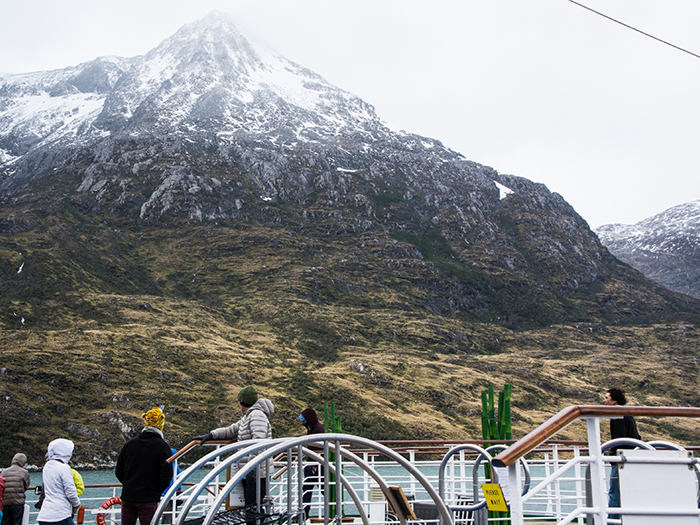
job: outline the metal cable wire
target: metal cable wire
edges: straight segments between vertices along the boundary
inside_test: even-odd
[[[573,0],[567,0],[570,2],[592,12],[623,26],[662,43],[681,51],[693,56],[700,59],[700,55],[699,55],[688,50],[675,45],[636,28],[611,17],[593,9]]]

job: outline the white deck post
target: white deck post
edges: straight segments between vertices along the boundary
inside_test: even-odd
[[[605,485],[605,470],[601,448],[601,439],[599,419],[594,417],[586,418],[589,450],[589,455],[592,460],[591,465],[592,506],[597,510],[593,514],[595,525],[606,525],[607,519],[607,493]]]
[[[521,492],[520,461],[517,460],[508,466],[508,479],[509,481],[508,490],[510,498],[511,523],[514,525],[524,525],[524,516]]]

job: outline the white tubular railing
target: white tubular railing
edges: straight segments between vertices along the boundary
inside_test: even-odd
[[[698,467],[679,445],[665,442],[612,441],[600,446],[600,419],[626,414],[700,417],[700,409],[662,409],[651,407],[572,407],[510,447],[492,442],[374,442],[360,437],[340,434],[322,434],[262,441],[226,442],[206,442],[214,448],[178,475],[162,499],[152,525],[162,522],[177,525],[216,525],[226,520],[230,525],[243,524],[242,495],[236,494],[245,476],[264,464],[268,464],[268,498],[258,498],[259,525],[304,523],[306,507],[319,523],[354,521],[355,525],[406,525],[415,515],[420,525],[485,525],[488,519],[480,484],[492,481],[500,483],[510,504],[511,517],[494,519],[519,525],[538,519],[562,525],[572,522],[596,524],[617,522],[608,519],[608,511],[631,516],[698,516],[697,509],[678,508],[676,512],[650,508],[652,500],[618,509],[607,509],[606,467],[613,463],[624,465],[620,473],[629,477],[636,468],[654,468],[660,463],[669,468]],[[91,487],[86,478],[86,492],[81,500],[91,508],[85,515],[85,524],[94,524],[96,508],[110,496],[120,496],[119,486],[110,485],[108,489]],[[585,442],[540,442],[580,417],[586,421],[588,429],[588,449]],[[604,456],[605,449],[623,444],[648,449],[655,454],[670,456],[659,459],[627,453],[623,456]],[[107,524],[118,523],[117,505],[104,512]],[[174,467],[185,452],[197,445],[195,440],[170,459]],[[304,477],[304,467],[316,466],[319,476],[313,480]],[[28,525],[36,525],[36,512],[33,508]],[[304,490],[311,493],[311,500],[304,501]],[[246,458],[238,469],[227,470]]]
[[[438,505],[443,503],[455,524],[462,525],[485,523],[486,517],[485,500],[481,493],[480,483],[492,481],[486,470],[492,455],[507,446],[497,444],[485,449],[475,444],[402,443],[391,454],[401,457],[402,463],[386,455],[382,445],[352,436],[343,436],[348,445],[365,447],[355,453],[341,446],[339,458],[343,460],[340,480],[351,500],[342,502],[357,521],[370,520],[370,525],[405,521],[406,516],[394,512],[396,502],[391,500],[389,486],[401,486],[421,523],[446,523]],[[277,469],[270,479],[270,495],[278,512],[296,518],[306,505],[326,521],[328,515],[328,491],[321,482],[310,503],[302,503],[304,481],[300,477],[304,466],[318,465],[322,471],[332,474],[337,470],[331,464],[326,471],[323,458],[336,451],[332,439],[327,437],[328,451],[322,456],[316,456],[304,446],[300,452],[299,438],[310,447],[320,448],[319,435],[283,440],[267,441],[266,457],[273,457],[276,450],[287,449],[286,462],[283,453],[278,457]],[[563,464],[559,458],[560,450],[580,457],[579,447],[582,443],[549,444],[538,452],[538,458],[522,461],[526,481],[524,488],[527,499],[524,504],[529,515],[557,519],[581,505],[585,498],[582,494],[583,477],[562,477],[560,468],[554,478],[561,489],[529,494],[530,476],[533,484],[541,483],[546,468]],[[204,489],[225,471],[224,459],[219,461],[212,471],[208,471],[195,488],[188,491],[179,500],[200,500]],[[215,457],[223,457],[251,442],[226,446],[202,458],[185,472],[188,477]],[[177,512],[176,524],[193,518],[195,507],[186,502]],[[213,493],[230,492],[239,481],[228,479],[214,488]],[[221,495],[216,502],[213,495],[203,511],[204,516],[226,498]],[[240,449],[237,456],[225,460],[229,465],[252,451]],[[507,472],[496,472],[492,475],[501,475],[501,483],[507,487]],[[423,474],[424,482],[413,475],[414,471]],[[297,459],[305,455],[303,465]],[[390,507],[386,508],[386,500],[390,500]],[[375,490],[382,496],[377,500]],[[549,459],[550,453],[556,462]]]
[[[498,467],[508,467],[509,473],[510,504],[512,523],[516,525],[523,525],[525,521],[524,504],[533,498],[552,482],[557,483],[562,474],[578,464],[587,464],[590,469],[590,504],[579,505],[565,516],[558,520],[557,525],[564,525],[574,520],[586,516],[596,525],[620,522],[608,518],[608,514],[660,516],[700,516],[696,504],[694,510],[665,510],[628,507],[607,508],[607,493],[605,481],[605,464],[626,461],[633,461],[609,456],[604,458],[603,453],[607,448],[623,444],[646,449],[664,448],[683,449],[677,445],[661,442],[649,444],[630,439],[621,439],[612,441],[601,446],[600,419],[609,419],[622,417],[626,415],[637,416],[678,417],[700,417],[700,409],[695,408],[606,406],[573,406],[563,410],[493,459],[492,463]],[[577,419],[585,419],[587,426],[589,456],[585,457],[576,457],[550,475],[525,495],[520,495],[520,470],[517,466],[517,461]],[[633,463],[652,463],[670,465],[681,463],[697,468],[697,460],[690,458],[670,458],[647,460],[640,458],[634,458]],[[558,494],[557,501],[562,500]]]
[[[243,459],[248,458],[247,462],[239,465],[238,471],[219,490],[206,512],[202,525],[211,525],[217,513],[233,490],[246,476],[260,465],[284,453],[290,454],[303,445],[323,446],[325,453],[321,456],[304,447],[302,453],[314,461],[322,462],[324,471],[336,475],[336,495],[341,494],[343,487],[348,491],[364,525],[370,525],[362,502],[352,485],[343,474],[341,459],[345,458],[370,476],[380,489],[396,515],[401,525],[405,525],[407,509],[396,493],[375,469],[344,446],[348,444],[368,448],[375,454],[384,456],[406,472],[430,497],[442,519],[448,525],[454,525],[449,510],[424,474],[412,463],[393,450],[378,443],[355,436],[328,433],[304,436],[296,438],[269,440],[253,440],[229,444],[206,455],[178,476],[161,501],[151,524],[157,525],[162,515],[180,484],[188,480],[196,471],[216,458],[219,462],[186,496],[175,525],[183,525],[192,508],[215,478]],[[324,524],[329,524],[329,502],[335,506],[335,520],[341,520],[343,501],[330,502],[326,496],[324,504]],[[297,453],[297,469],[290,469],[288,460],[287,476],[302,475],[302,456]],[[298,513],[289,502],[292,494],[287,493],[287,520],[290,524],[292,519],[298,517]],[[328,477],[324,476],[324,494],[329,495]],[[329,462],[330,453],[335,454],[335,464]],[[297,503],[302,499],[300,490],[297,496]],[[294,486],[287,479],[288,487]],[[183,450],[171,459],[182,454]],[[298,481],[297,488],[303,484]]]

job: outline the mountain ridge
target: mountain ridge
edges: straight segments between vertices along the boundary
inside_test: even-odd
[[[366,103],[299,66],[267,53],[255,54],[232,24],[216,14],[187,26],[146,54],[128,59],[104,58],[65,70],[26,76],[0,76],[0,343],[7,358],[0,377],[0,409],[4,416],[0,455],[22,444],[40,459],[46,438],[66,434],[80,443],[81,457],[108,464],[121,443],[137,428],[144,405],[164,405],[177,443],[229,421],[237,387],[253,382],[280,407],[275,432],[291,434],[298,409],[332,400],[343,409],[344,429],[374,438],[477,436],[479,395],[490,384],[514,383],[517,429],[542,421],[564,403],[593,402],[610,381],[636,390],[637,399],[650,403],[697,404],[697,393],[674,377],[698,378],[694,355],[700,301],[667,290],[613,257],[568,202],[545,186],[469,160],[432,138],[391,130]],[[676,428],[653,426],[658,436],[698,436],[693,425]]]
[[[601,226],[595,230],[604,245],[617,257],[640,271],[649,278],[677,292],[700,298],[700,199],[676,206],[632,225],[613,224]]]

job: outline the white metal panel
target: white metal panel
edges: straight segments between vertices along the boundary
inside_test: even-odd
[[[688,458],[688,452],[675,450],[620,450],[629,461],[619,464],[619,476],[621,503],[623,509],[643,511],[647,509],[656,513],[663,511],[673,513],[698,510],[696,495],[696,477],[693,469],[688,464],[676,463],[653,463],[658,460],[671,461]],[[622,524],[627,525],[698,525],[700,520],[699,516],[643,515],[627,515],[622,513]]]

